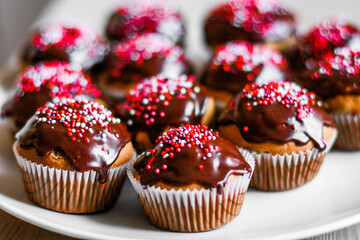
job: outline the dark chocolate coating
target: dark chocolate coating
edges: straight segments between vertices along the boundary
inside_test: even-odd
[[[167,37],[171,40],[176,44],[180,46],[184,46],[185,38],[185,25],[183,20],[179,14],[178,14],[170,19],[161,19],[154,20],[148,16],[144,16],[140,19],[133,19],[123,13],[119,12],[114,12],[110,17],[106,27],[106,36],[111,40],[123,41],[128,38],[139,34],[148,33],[159,33]],[[169,28],[161,28],[161,25],[168,24],[166,23],[170,21],[177,25],[178,31],[169,31],[168,32]],[[136,21],[140,23],[138,24],[131,25],[131,28],[127,27],[128,24],[131,24],[132,21]]]
[[[22,59],[25,64],[32,65],[36,64],[40,62],[47,61],[57,60],[74,64],[79,64],[85,69],[91,71],[97,71],[98,66],[103,60],[108,51],[108,44],[106,40],[101,38],[100,36],[96,36],[96,42],[92,42],[86,43],[90,46],[85,45],[72,43],[67,48],[66,41],[72,42],[71,33],[63,37],[61,42],[65,42],[63,46],[59,46],[55,44],[48,44],[45,48],[41,48],[35,45],[32,41],[34,37],[38,35],[41,36],[41,28],[32,33],[32,35],[26,43],[23,50],[22,55]],[[92,40],[86,36],[81,36],[78,38],[83,38],[81,42],[88,41]],[[50,28],[59,26],[55,24],[49,25],[43,27]],[[83,29],[74,26],[75,31],[79,31],[81,33]],[[72,27],[70,25],[68,28],[70,33]],[[74,39],[76,36],[74,33]]]
[[[131,136],[123,123],[111,123],[107,126],[111,127],[111,134],[108,128],[101,127],[99,123],[94,124],[91,126],[94,132],[85,131],[82,138],[77,138],[74,142],[67,134],[67,127],[57,121],[54,125],[46,122],[36,121],[34,116],[16,136],[20,147],[26,149],[35,148],[39,157],[47,157],[53,152],[59,152],[69,160],[74,169],[81,172],[91,170],[96,170],[99,174],[99,183],[105,183],[107,180],[107,172],[118,156],[122,148],[130,141]],[[101,133],[104,133],[108,136],[105,138],[101,138]],[[82,103],[79,107],[72,109],[76,110],[81,110]],[[43,113],[37,117],[47,117]],[[86,137],[90,139],[88,143],[84,141]],[[115,138],[115,134],[119,134],[119,138]],[[81,127],[73,127],[76,129],[81,129]]]
[[[270,15],[268,16],[261,16],[262,14],[256,8],[252,9],[253,13],[251,16],[259,22],[263,25],[268,24],[270,28],[274,28],[273,31],[266,34],[260,34],[260,32],[255,30],[257,27],[251,25],[244,27],[241,23],[236,25],[227,18],[235,14],[232,9],[224,4],[224,6],[220,6],[209,14],[205,22],[205,36],[207,42],[211,47],[231,41],[239,40],[253,42],[253,43],[274,42],[278,42],[286,40],[296,32],[294,16],[290,13],[283,9],[280,11],[267,13]],[[260,28],[266,28],[263,26],[257,26]],[[282,29],[280,32],[274,29]]]
[[[140,63],[119,57],[116,51],[116,44],[111,52],[106,56],[104,66],[104,71],[102,76],[97,83],[99,88],[107,99],[107,103],[114,109],[125,100],[129,86],[134,85],[143,79],[154,75],[161,74],[166,77],[177,77],[183,74],[191,75],[194,71],[189,61],[181,56],[178,57],[181,59],[175,59],[165,56],[163,52],[159,52],[150,58],[146,59]],[[157,36],[154,40],[164,41],[164,39]],[[166,51],[170,51],[174,46],[167,46]],[[121,84],[121,88],[116,84]],[[177,50],[181,48],[176,46]]]
[[[182,74],[192,75],[193,70],[190,64],[187,60],[177,61],[172,61],[163,56],[155,55],[153,58],[147,59],[140,65],[133,62],[129,63],[121,70],[121,74],[119,76],[115,76],[111,74],[107,74],[107,78],[103,84],[107,84],[111,85],[113,83],[119,82],[123,84],[127,84],[138,83],[143,79],[147,77],[159,74],[162,74],[169,77],[169,74],[179,76]],[[122,64],[123,60],[118,57],[113,51],[106,58],[106,72],[110,72],[117,68],[118,65]]]
[[[217,69],[211,69],[211,63],[204,73],[200,80],[203,85],[211,89],[219,91],[225,91],[235,95],[241,91],[245,86],[247,84],[252,83],[263,84],[267,83],[271,81],[281,81],[288,78],[289,74],[283,69],[279,66],[273,65],[266,65],[268,66],[261,65],[255,69],[257,71],[249,72],[240,71],[234,67],[231,71],[224,71],[222,67],[218,67]],[[247,75],[252,75],[255,79],[248,79]]]
[[[186,94],[185,98],[179,97],[179,94],[173,95],[171,100],[169,100],[169,106],[164,106],[163,102],[151,102],[152,105],[156,106],[156,113],[164,112],[166,117],[160,117],[158,113],[154,118],[155,119],[154,123],[150,124],[146,124],[143,115],[138,116],[134,115],[130,115],[130,110],[123,107],[121,109],[120,107],[119,116],[126,121],[131,120],[133,125],[128,125],[128,130],[135,135],[139,132],[146,132],[153,143],[168,127],[176,127],[187,124],[200,124],[203,117],[208,109],[209,98],[202,90],[198,93],[193,92]],[[146,112],[150,115],[150,111]]]
[[[157,152],[148,156],[144,155],[136,162],[134,167],[140,176],[140,181],[142,185],[151,186],[159,182],[161,182],[171,186],[183,186],[195,183],[203,186],[206,188],[219,188],[224,187],[228,178],[231,174],[238,175],[242,175],[247,172],[251,172],[251,168],[242,155],[232,143],[218,136],[217,139],[205,143],[205,147],[208,147],[209,145],[218,146],[218,150],[209,150],[213,157],[203,160],[204,152],[197,146],[189,148],[188,147],[184,147],[181,152],[176,152],[173,158],[163,158],[161,153],[165,148],[169,148],[173,145],[165,144],[161,148],[158,143],[154,148]],[[153,157],[155,157],[151,164],[151,170],[146,169],[146,166]],[[162,165],[164,164],[168,165],[166,170],[162,170]],[[203,164],[203,170],[198,168],[199,164]],[[160,169],[160,173],[156,174],[154,169]]]
[[[306,117],[301,119],[297,118],[297,107],[290,104],[288,108],[284,105],[277,101],[268,105],[258,104],[257,106],[253,106],[252,104],[255,100],[240,97],[243,94],[238,94],[233,101],[233,106],[219,121],[219,125],[225,125],[234,124],[238,127],[242,137],[248,142],[261,144],[266,143],[285,144],[293,141],[298,146],[302,146],[306,144],[310,141],[314,142],[315,147],[322,151],[326,148],[326,144],[323,139],[323,126],[329,126],[335,128],[335,124],[327,113],[320,106],[311,104],[310,107],[314,110]],[[247,108],[247,103],[251,103],[252,108],[249,112]],[[244,126],[248,127],[248,131],[244,131]]]
[[[1,109],[1,116],[10,118],[14,121],[16,129],[18,130],[23,127],[26,123],[36,111],[36,109],[57,98],[57,100],[66,97],[76,97],[80,96],[84,99],[91,100],[101,97],[100,91],[96,89],[95,85],[91,83],[87,75],[80,68],[80,70],[64,62],[52,61],[50,62],[45,62],[28,67],[19,77],[18,89],[14,96],[6,102]]]
[[[1,108],[2,115],[5,117],[10,117],[14,120],[16,128],[21,129],[26,123],[35,113],[37,108],[44,105],[48,102],[52,100],[52,97],[50,97],[50,90],[45,86],[41,86],[40,91],[36,92],[30,92],[21,94],[21,95],[17,94],[12,98],[7,101]]]
[[[324,99],[328,99],[333,98],[339,95],[360,95],[360,74],[352,75],[342,74],[338,71],[334,69],[330,76],[324,74],[317,78],[312,78],[311,76],[314,72],[318,71],[318,67],[316,67],[315,70],[307,70],[303,75],[303,77],[298,79],[298,83],[311,91],[313,91],[319,96]]]

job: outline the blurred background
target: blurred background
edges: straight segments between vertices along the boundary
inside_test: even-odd
[[[4,64],[10,55],[16,51],[29,33],[29,27],[35,25],[47,22],[70,21],[76,21],[85,22],[96,29],[103,34],[103,26],[109,14],[118,3],[132,0],[89,0],[85,1],[73,0],[0,0],[0,66]],[[358,14],[360,7],[360,0],[327,0],[323,1],[305,0],[282,0],[291,8],[295,11],[298,19],[300,32],[306,30],[313,24],[328,16],[340,16],[359,26],[360,24],[360,14]],[[202,34],[202,20],[209,9],[221,0],[191,1],[167,0],[173,3],[181,9],[186,18],[191,19],[187,24],[189,28],[189,33],[187,39],[187,50],[190,58],[204,60],[207,56],[207,51],[200,35]],[[202,9],[195,15],[187,16],[192,9]],[[196,52],[201,52],[201,56],[191,56]]]
[[[14,48],[20,44],[27,35],[27,30],[49,0],[0,0],[0,66],[4,64],[8,57],[10,53],[14,51]]]

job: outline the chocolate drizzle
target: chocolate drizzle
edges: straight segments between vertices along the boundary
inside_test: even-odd
[[[203,116],[206,112],[209,99],[197,84],[194,83],[194,77],[183,75],[174,79],[168,79],[162,76],[157,76],[150,78],[144,80],[131,91],[125,102],[119,112],[120,117],[127,121],[128,129],[135,135],[139,132],[143,131],[147,133],[153,143],[161,133],[168,127],[176,127],[185,124],[200,124]]]
[[[205,23],[205,33],[208,44],[213,47],[217,45],[225,43],[229,41],[239,40],[253,42],[273,42],[285,40],[296,33],[294,16],[275,1],[249,0],[233,0],[222,4],[214,9],[209,15]]]
[[[193,126],[186,125],[186,126],[169,130],[166,134],[160,136],[156,146],[152,149],[148,150],[136,163],[134,167],[140,176],[140,181],[142,185],[151,186],[159,182],[167,184],[171,186],[183,186],[195,183],[199,184],[207,188],[220,188],[224,186],[228,178],[231,174],[240,175],[251,172],[251,168],[234,145],[228,141],[219,137],[217,132],[209,131],[206,126],[201,126],[197,125]]]
[[[315,147],[323,151],[326,147],[326,143],[323,139],[323,126],[335,127],[334,123],[329,116],[318,104],[315,99],[315,95],[302,89],[294,83],[278,82],[272,82],[266,85],[247,85],[243,92],[238,94],[230,105],[229,110],[219,121],[220,125],[236,124],[242,136],[247,142],[254,143],[263,143],[272,142],[278,144],[285,144],[293,141],[298,147],[306,144],[310,141],[314,142]]]
[[[20,147],[26,149],[35,148],[39,157],[47,157],[53,152],[58,152],[68,159],[75,170],[83,172],[83,171],[94,170],[99,173],[99,183],[105,183],[107,180],[107,172],[118,156],[122,148],[130,141],[131,137],[126,128],[120,121],[120,119],[114,118],[106,108],[91,101],[75,100],[68,99],[64,102],[57,104],[52,104],[39,108],[37,113],[17,135]]]

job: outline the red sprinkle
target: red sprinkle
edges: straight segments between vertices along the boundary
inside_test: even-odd
[[[300,120],[308,116],[314,110],[310,107],[314,102],[315,94],[304,89],[297,85],[298,84],[282,81],[269,82],[271,83],[261,85],[255,84],[247,84],[243,90],[242,97],[244,98],[251,99],[253,107],[255,107],[258,105],[267,105],[275,102],[279,102],[287,108],[290,108],[290,106],[296,106],[297,118]],[[248,131],[248,127],[246,125],[243,129],[245,132]]]

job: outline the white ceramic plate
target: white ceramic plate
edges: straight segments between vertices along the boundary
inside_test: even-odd
[[[291,239],[307,237],[338,229],[360,221],[360,152],[331,152],[327,157],[318,175],[313,181],[302,187],[290,191],[274,193],[268,193],[251,190],[247,193],[241,214],[229,224],[211,232],[186,234],[162,231],[149,224],[143,214],[135,193],[127,181],[119,200],[114,208],[105,213],[86,215],[72,215],[53,212],[34,205],[27,198],[22,182],[20,173],[11,150],[13,138],[8,130],[5,122],[0,122],[0,208],[11,214],[31,223],[50,230],[74,237],[101,239]],[[119,1],[113,0],[102,1],[96,0],[60,0],[52,2],[36,23],[66,20],[78,20],[88,23],[101,30],[110,9]],[[336,0],[306,0],[300,1],[291,0],[287,2],[297,10],[302,29],[327,15],[340,14],[351,20],[360,22],[360,15],[356,14],[360,6],[360,2],[355,0],[340,1]],[[184,14],[190,27],[187,47],[190,57],[200,65],[207,55],[206,50],[201,42],[201,20],[212,3],[208,0],[172,0],[177,4]],[[6,98],[8,91],[0,87],[0,107]],[[0,83],[7,82],[4,78],[7,74],[0,72]]]

